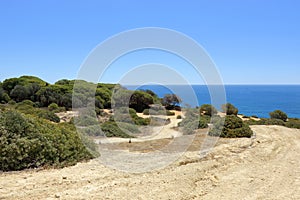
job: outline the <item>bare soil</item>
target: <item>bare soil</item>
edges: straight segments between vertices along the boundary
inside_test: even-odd
[[[97,159],[84,163],[79,163],[75,166],[59,169],[28,170],[19,172],[0,173],[0,199],[22,199],[26,200],[41,199],[183,199],[259,199],[300,199],[300,130],[286,128],[279,126],[251,126],[256,135],[253,139],[220,139],[210,154],[200,160],[197,143],[201,143],[202,133],[198,134],[193,144],[180,159],[163,169],[137,174],[127,173],[114,170],[100,164]],[[156,148],[169,142],[168,138],[160,139],[136,143],[118,143],[119,149],[126,149],[132,151],[150,151],[150,146],[156,145]]]

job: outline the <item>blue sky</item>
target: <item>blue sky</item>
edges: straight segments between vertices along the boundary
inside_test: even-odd
[[[203,46],[213,60],[226,84],[300,84],[300,3],[296,0],[242,0],[205,0],[173,1],[169,0],[131,1],[112,0],[108,1],[96,1],[36,0],[0,0],[0,81],[12,77],[17,77],[25,74],[38,76],[51,83],[63,78],[72,79],[76,78],[81,65],[90,52],[100,43],[111,36],[130,29],[145,27],[159,27],[173,29],[189,36]],[[108,71],[102,81],[109,82],[117,82],[122,74],[116,72],[118,68],[124,71],[129,70],[131,66],[129,59],[124,59],[115,70]],[[170,61],[176,71],[186,71],[182,63]],[[168,56],[160,55],[156,52],[149,57],[156,55],[155,60],[168,58]],[[196,77],[190,75],[191,82],[197,82]],[[145,62],[151,62],[147,58]]]

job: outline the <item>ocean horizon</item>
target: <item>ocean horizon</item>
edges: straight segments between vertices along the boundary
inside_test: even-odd
[[[281,110],[288,114],[288,118],[300,118],[300,85],[231,85],[227,85],[224,85],[226,97],[226,102],[231,103],[239,109],[239,113],[248,116],[252,116],[254,115],[261,118],[269,118],[269,113],[275,110]],[[131,90],[137,89],[140,90],[151,90],[157,94],[161,99],[166,94],[174,93],[181,97],[183,101],[181,105],[183,106],[188,105],[192,107],[200,106],[203,104],[211,104],[211,98],[207,85],[153,85],[155,84],[138,86],[134,85],[129,85],[123,86]],[[221,104],[215,106],[220,109]]]

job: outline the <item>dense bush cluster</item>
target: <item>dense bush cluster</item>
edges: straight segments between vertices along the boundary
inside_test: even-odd
[[[223,112],[225,112],[227,116],[228,115],[236,115],[238,114],[238,110],[235,106],[230,103],[229,103],[222,105],[222,107]]]
[[[209,131],[209,135],[214,136],[218,136],[227,138],[246,137],[250,137],[254,134],[253,133],[249,126],[243,122],[240,118],[234,115],[229,115],[224,118],[220,118],[216,123],[215,122],[213,128]]]
[[[284,121],[286,121],[288,119],[287,114],[280,110],[276,110],[274,111],[269,113],[271,119],[278,119]]]
[[[45,165],[64,166],[72,164],[82,160],[89,159],[93,157],[92,153],[88,151],[82,143],[81,139],[73,128],[68,125],[61,124],[57,125],[49,122],[46,120],[41,119],[22,114],[16,111],[9,110],[0,113],[0,155],[1,153],[0,162],[0,170],[4,171],[13,170],[19,170],[27,168],[39,167]]]
[[[200,113],[204,115],[212,116],[216,114],[217,114],[218,111],[217,110],[215,107],[209,104],[203,104],[200,108]]]

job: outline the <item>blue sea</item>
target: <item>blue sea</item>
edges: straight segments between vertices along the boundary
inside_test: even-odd
[[[278,109],[284,111],[291,118],[300,118],[300,85],[226,85],[225,87],[226,101],[233,104],[239,109],[239,113],[249,116],[255,115],[259,117],[269,117],[269,113]],[[139,87],[135,86],[125,86],[126,88],[131,89],[151,90],[156,93],[160,97],[162,97],[166,94],[175,93],[183,99],[182,105],[189,105],[193,107],[199,106],[203,104],[211,104],[211,96],[207,86],[203,85],[194,85],[190,86],[178,85],[174,86],[150,85],[144,85]],[[220,104],[215,106],[220,108]],[[190,92],[192,88],[193,92]]]

